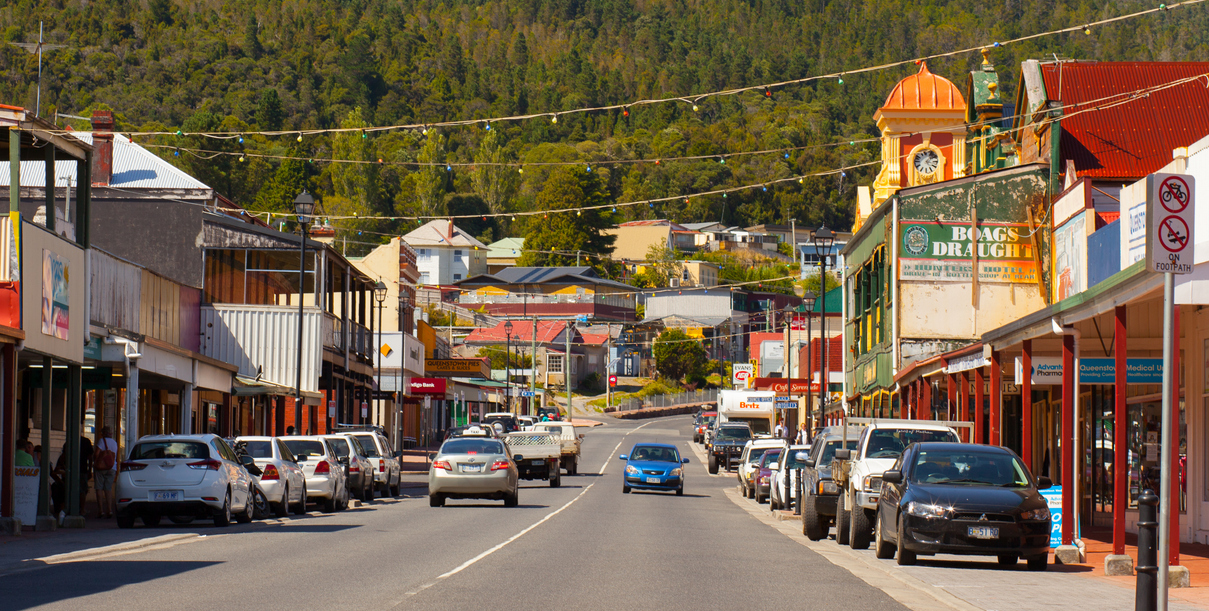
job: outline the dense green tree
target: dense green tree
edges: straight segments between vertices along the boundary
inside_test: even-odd
[[[510,156],[500,142],[499,129],[489,131],[480,142],[474,154],[474,161],[477,165],[470,173],[475,192],[486,204],[490,212],[495,213],[507,212],[516,193],[520,175],[515,168],[510,165],[511,161]]]
[[[450,185],[451,168],[441,166],[446,162],[445,137],[436,129],[428,131],[427,137],[420,150],[417,159],[422,165],[415,173],[415,196],[420,214],[431,216],[445,213],[444,199]]]
[[[667,329],[661,333],[652,346],[656,369],[660,376],[678,382],[687,376],[700,375],[708,365],[709,361],[706,350],[700,341],[694,341],[685,332],[678,329]]]
[[[278,131],[283,127],[284,115],[281,100],[275,88],[266,88],[260,95],[255,116],[256,123],[261,130],[272,131]]]
[[[586,255],[610,255],[616,237],[601,232],[613,224],[608,212],[598,209],[569,212],[558,211],[587,207],[607,205],[607,196],[598,174],[581,169],[560,169],[550,174],[536,201],[536,208],[544,213],[530,218],[525,236],[525,252],[517,263],[524,266],[567,266],[575,264],[577,252]],[[585,257],[585,264],[589,259],[595,267],[603,267],[596,258]]]

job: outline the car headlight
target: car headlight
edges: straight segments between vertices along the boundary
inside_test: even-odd
[[[675,468],[670,472],[670,476],[674,477],[678,477],[682,476],[683,472],[684,471],[680,468]]]
[[[880,492],[881,489],[882,479],[880,475],[866,475],[863,481],[863,489],[867,492]]]
[[[914,516],[935,519],[942,519],[947,517],[948,508],[939,505],[910,502],[907,506],[907,513]]]
[[[818,494],[825,495],[837,495],[839,492],[839,487],[835,482],[826,480],[818,482]]]
[[[1047,521],[1051,519],[1051,513],[1048,507],[1042,507],[1037,509],[1022,512],[1020,516],[1022,520],[1031,521]]]
[[[758,479],[759,484],[763,485],[767,485],[769,482],[769,477],[767,476],[760,476]]]
[[[631,475],[640,475],[641,471],[637,468],[631,465],[627,465],[625,470],[626,474]]]

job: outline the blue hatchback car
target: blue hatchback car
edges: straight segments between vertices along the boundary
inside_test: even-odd
[[[631,489],[675,491],[677,495],[683,495],[684,478],[682,466],[690,461],[686,458],[681,458],[678,450],[673,444],[641,443],[635,445],[629,454],[619,455],[619,459],[626,461],[623,485],[623,493],[629,493]]]

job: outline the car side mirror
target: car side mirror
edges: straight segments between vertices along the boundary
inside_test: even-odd
[[[903,474],[901,470],[888,470],[883,473],[882,478],[883,482],[886,482],[894,484],[900,484],[903,480]]]
[[[843,449],[837,449],[834,454],[834,459],[839,460],[849,460],[851,456],[851,449],[841,448]]]
[[[768,468],[771,470],[779,470],[779,463],[776,462],[768,464]]]
[[[394,455],[395,458],[401,458],[402,456],[402,452],[401,450],[395,452]]]
[[[240,464],[246,467],[256,464],[254,460],[251,456],[245,454],[239,456],[239,460]]]
[[[338,459],[340,463],[341,464],[347,466],[348,466],[350,461],[348,457],[343,457]]]
[[[681,464],[687,464],[689,463],[689,459],[687,458],[682,458],[681,460]]]
[[[812,458],[809,458],[805,459],[804,464],[806,468],[814,468],[816,464],[816,461]]]
[[[294,457],[294,462],[298,463],[302,463],[306,461],[306,455],[299,455]]]
[[[517,454],[513,456],[514,463],[515,462],[519,462],[523,460],[524,458],[521,454]]]
[[[579,434],[578,437],[581,440],[585,438],[585,435],[583,434]]]
[[[621,454],[617,457],[621,460],[628,460],[628,455],[626,454]]]
[[[806,452],[797,452],[795,455],[795,460],[800,461],[804,461],[808,460],[809,454]]]
[[[1046,476],[1042,476],[1037,478],[1037,490],[1043,490],[1051,488],[1053,485],[1052,479]]]

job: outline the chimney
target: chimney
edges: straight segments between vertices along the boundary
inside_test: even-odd
[[[111,111],[93,111],[91,118],[94,151],[91,166],[92,182],[93,186],[108,186],[112,175],[113,165],[113,137],[114,119]]]
[[[447,240],[452,240],[454,236],[454,224],[451,218],[446,222],[448,223],[447,228]]]

